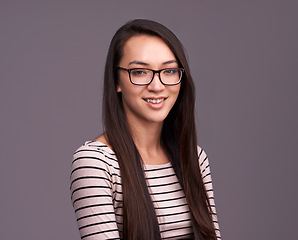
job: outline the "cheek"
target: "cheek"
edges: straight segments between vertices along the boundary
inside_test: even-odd
[[[173,101],[174,99],[172,107],[174,106],[178,98],[180,91],[180,87],[176,88],[175,90],[173,89],[172,95],[173,97]]]
[[[117,82],[117,88],[116,88],[118,93],[121,92],[123,92],[127,86],[126,86],[129,81],[130,80],[126,77],[128,76],[125,76],[123,72],[119,72],[117,78],[118,79]]]
[[[135,101],[140,98],[141,93],[142,91],[141,87],[133,85],[130,82],[126,83],[128,82],[120,84],[117,87],[117,92],[121,92],[122,94],[122,99],[127,99],[129,101]]]
[[[175,96],[177,100],[178,94],[179,96],[180,88],[181,88],[180,83],[177,87],[176,85],[174,89],[172,89],[172,94],[175,95]]]
[[[118,93],[123,91],[124,88],[125,90],[125,88],[124,84],[123,79],[119,78],[118,80],[117,87],[117,91]]]

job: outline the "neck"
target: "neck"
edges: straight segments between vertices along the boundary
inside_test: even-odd
[[[132,134],[132,136],[136,145],[138,149],[146,150],[147,151],[151,151],[155,149],[160,148],[161,144],[161,139],[162,123],[138,124],[133,123],[135,124],[131,125],[129,123]]]
[[[169,161],[161,145],[161,134],[163,123],[151,123],[153,122],[148,123],[134,122],[134,124],[129,124],[131,131],[133,139],[140,154],[142,158],[144,164],[151,165],[155,165],[164,164]]]

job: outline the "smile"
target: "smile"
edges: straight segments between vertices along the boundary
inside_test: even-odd
[[[165,100],[167,98],[161,98],[159,99],[144,99],[145,101],[150,103],[157,104]]]

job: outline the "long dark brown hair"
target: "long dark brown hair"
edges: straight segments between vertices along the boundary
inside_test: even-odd
[[[152,240],[161,239],[156,214],[148,190],[142,167],[142,160],[133,140],[130,130],[123,108],[121,97],[121,93],[117,93],[117,74],[116,70],[123,54],[123,46],[130,37],[137,35],[148,35],[160,37],[169,47],[177,59],[179,66],[186,69],[182,79],[180,91],[176,102],[168,115],[164,121],[161,137],[162,144],[171,162],[184,191],[191,214],[194,234],[194,239],[216,239],[215,231],[212,219],[212,213],[200,172],[198,160],[197,143],[194,112],[195,97],[194,86],[185,54],[182,45],[176,36],[168,29],[164,26],[156,22],[150,20],[138,19],[129,22],[120,28],[114,36],[111,42],[106,61],[104,79],[103,109],[104,123],[107,140],[115,153],[119,163],[122,182],[123,202],[123,239],[133,239]]]

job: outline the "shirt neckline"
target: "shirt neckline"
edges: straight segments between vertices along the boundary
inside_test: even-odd
[[[171,166],[171,162],[167,162],[169,163],[159,164],[143,164],[143,166],[144,166],[146,170],[162,168]],[[106,144],[99,141],[95,141],[93,140],[91,141],[86,141],[85,145],[86,144],[94,143],[99,145],[97,146],[102,146],[106,147],[109,151],[110,152],[114,154],[116,153],[108,146]]]

